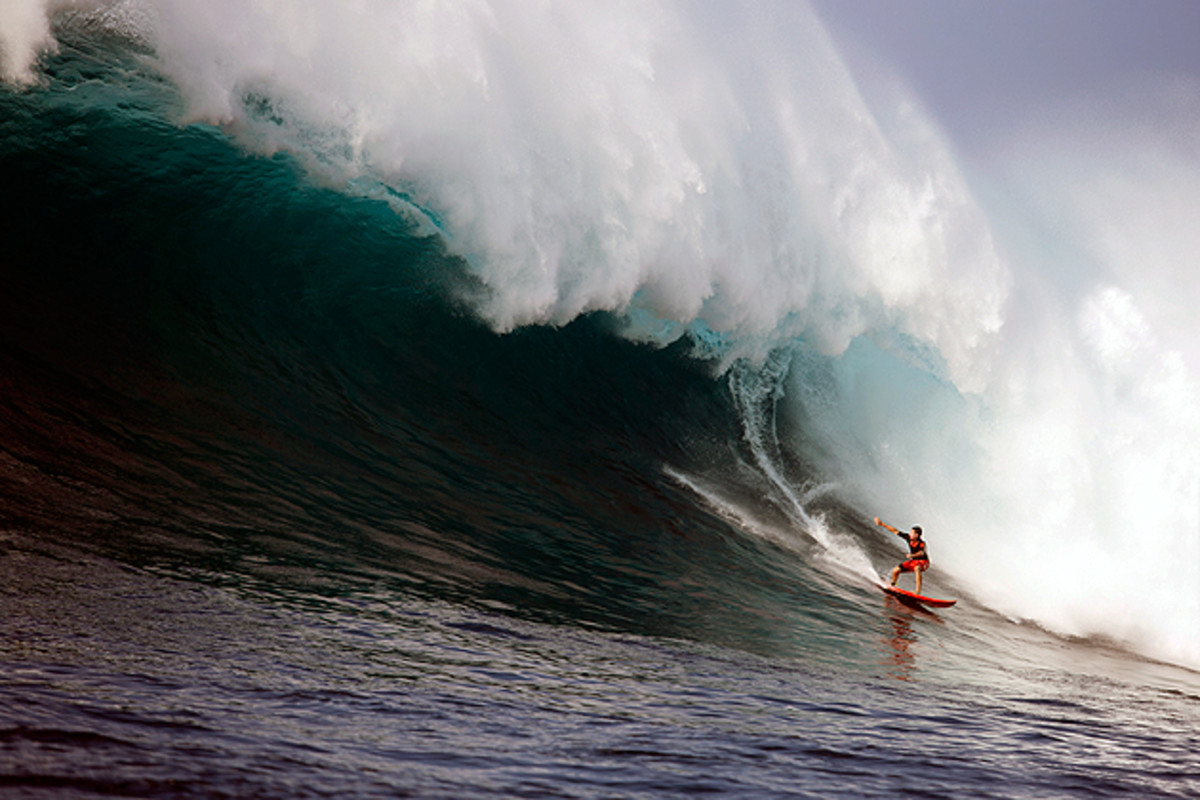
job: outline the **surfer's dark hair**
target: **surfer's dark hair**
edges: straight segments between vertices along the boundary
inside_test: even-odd
[[[923,531],[920,525],[915,525],[913,527],[912,525],[912,530],[916,532],[919,536],[923,534]]]

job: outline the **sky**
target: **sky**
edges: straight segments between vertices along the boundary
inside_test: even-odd
[[[1186,76],[1200,88],[1200,0],[887,0],[812,0],[812,4],[830,31],[857,77],[869,84],[875,75],[896,74],[920,99],[958,146],[968,151],[1031,115],[1052,113],[1055,106],[1076,101],[1103,102],[1110,97]]]

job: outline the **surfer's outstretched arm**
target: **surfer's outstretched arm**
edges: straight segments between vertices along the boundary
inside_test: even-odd
[[[891,532],[895,534],[902,535],[900,531],[895,527],[881,521],[879,517],[874,517],[874,523],[879,526],[883,527]]]

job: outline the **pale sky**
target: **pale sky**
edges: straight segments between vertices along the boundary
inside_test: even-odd
[[[1144,85],[1183,74],[1200,86],[1200,0],[811,0],[855,72],[866,77],[879,68],[894,72],[914,91],[958,144],[970,150],[972,143],[1026,115],[1070,99],[1102,100],[1119,86]]]

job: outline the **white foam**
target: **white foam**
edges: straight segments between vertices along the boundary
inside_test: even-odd
[[[1034,127],[994,159],[1008,183],[991,213],[1018,236],[1008,239],[1014,291],[1004,327],[979,365],[988,377],[981,390],[967,393],[926,366],[918,345],[877,334],[833,360],[798,364],[786,393],[806,413],[807,436],[820,436],[830,457],[823,467],[860,491],[861,503],[925,524],[937,568],[949,570],[976,595],[1004,612],[1077,636],[1111,636],[1155,657],[1200,667],[1200,344],[1194,259],[1200,248],[1200,232],[1182,220],[1200,218],[1200,117],[1195,105],[1172,102],[1155,108],[1158,126],[1130,125],[1124,118],[1092,110],[1064,128],[1062,121]]]
[[[767,518],[761,513],[763,509],[725,495],[722,491],[720,480],[712,481],[668,466],[664,470],[668,477],[696,494],[711,511],[741,531],[820,562],[823,568],[843,581],[876,584],[880,581],[867,555],[853,537],[833,531],[823,516],[809,513],[800,502],[775,505],[775,509],[784,511],[785,523]],[[811,495],[804,500],[813,500]]]
[[[0,79],[20,84],[32,81],[34,77],[33,64],[42,52],[54,47],[48,17],[47,0],[7,0],[0,7]]]

